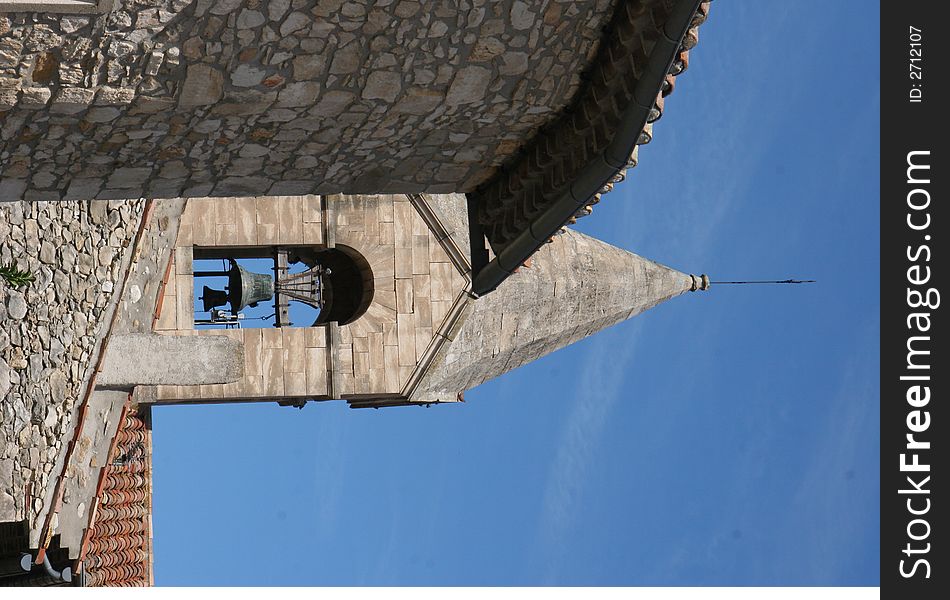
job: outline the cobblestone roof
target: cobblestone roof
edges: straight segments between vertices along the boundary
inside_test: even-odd
[[[12,264],[35,275],[35,282],[15,290],[0,281],[0,522],[28,519],[32,528],[38,526],[37,519],[43,512],[53,485],[55,465],[63,459],[67,439],[73,425],[74,411],[82,397],[111,313],[112,300],[130,244],[138,229],[143,203],[135,200],[86,203],[0,203],[0,264]]]

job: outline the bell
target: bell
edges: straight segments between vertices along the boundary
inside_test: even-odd
[[[210,312],[214,308],[228,303],[228,295],[225,291],[211,289],[207,286],[204,286],[201,298],[203,303],[204,312]]]
[[[232,313],[236,314],[247,306],[255,306],[258,302],[269,300],[274,296],[273,276],[267,274],[251,273],[232,260],[232,267],[229,273],[228,301],[230,302]]]

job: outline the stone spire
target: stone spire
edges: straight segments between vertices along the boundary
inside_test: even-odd
[[[493,292],[472,302],[457,334],[437,355],[413,396],[413,402],[454,400],[458,394],[642,312],[684,292],[708,289],[708,277],[687,275],[575,231],[567,230],[533,255],[530,266],[523,267]]]

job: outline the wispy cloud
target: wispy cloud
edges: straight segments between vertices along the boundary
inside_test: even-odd
[[[862,333],[853,340],[854,354],[843,366],[836,392],[830,399],[823,428],[810,452],[811,464],[790,504],[800,510],[793,524],[810,523],[808,546],[810,580],[834,585],[845,583],[849,572],[862,555],[878,556],[879,532],[868,528],[868,523],[877,523],[879,478],[876,468],[861,473],[861,467],[869,464],[868,457],[878,454],[879,430],[880,390],[878,384],[879,362],[879,326],[876,320],[867,325]],[[867,489],[867,494],[859,493],[857,489]]]
[[[316,535],[324,539],[329,538],[338,526],[339,520],[340,501],[345,483],[347,472],[345,466],[347,453],[345,437],[349,428],[349,419],[340,411],[323,410],[320,419],[316,420],[316,429],[312,437],[312,455],[319,458],[313,462],[314,471],[312,475],[313,489],[312,494],[315,504],[306,508],[307,512],[313,520]]]
[[[636,338],[640,328],[637,322],[623,328],[603,332],[594,339],[583,362],[578,370],[580,374],[573,395],[575,404],[565,423],[558,449],[550,465],[539,522],[538,548],[534,555],[542,562],[541,568],[546,584],[555,584],[567,551],[568,534],[579,508],[579,499],[593,460],[597,452],[602,430],[625,385],[624,376],[636,353]]]

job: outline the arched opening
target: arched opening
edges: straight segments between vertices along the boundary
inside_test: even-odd
[[[373,273],[368,261],[356,250],[347,246],[340,245],[329,249],[322,246],[193,248],[195,328],[245,328],[299,326],[319,326],[335,321],[342,325],[353,322],[365,313],[372,301],[374,289]]]
[[[323,276],[323,307],[313,324],[319,326],[336,320],[341,326],[353,322],[365,313],[372,301],[374,289],[374,280],[372,270],[367,260],[355,249],[342,245],[338,245],[330,249],[311,249],[309,253],[302,249],[295,249],[297,260],[311,266],[320,264],[329,272]]]

